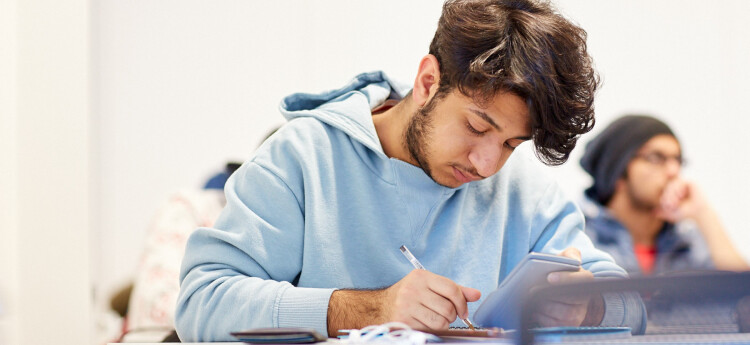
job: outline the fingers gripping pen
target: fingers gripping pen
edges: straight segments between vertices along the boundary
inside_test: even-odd
[[[425,270],[424,266],[420,263],[417,259],[409,250],[405,245],[400,246],[400,250],[403,254],[411,263],[415,269],[420,269]],[[468,318],[461,318],[461,319],[471,330],[475,330],[475,329],[473,325]]]

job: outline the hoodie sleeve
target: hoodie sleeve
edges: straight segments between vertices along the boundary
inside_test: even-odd
[[[175,319],[176,329],[181,340],[192,342],[232,340],[230,332],[259,327],[285,327],[290,326],[314,328],[323,334],[327,333],[327,311],[330,295],[335,289],[301,288],[291,285],[301,271],[304,222],[303,202],[295,191],[277,175],[253,161],[249,161],[231,176],[225,188],[227,204],[213,228],[200,228],[193,233],[188,241],[180,273],[180,286]]]
[[[558,185],[552,183],[547,188],[535,212],[535,218],[532,227],[532,232],[539,232],[536,242],[531,245],[533,251],[557,254],[570,247],[576,247],[581,253],[583,268],[593,273],[596,279],[619,278],[627,278],[627,272],[616,264],[610,255],[596,248],[584,232],[584,216],[578,207],[571,199],[566,197]],[[645,330],[645,308],[641,299],[637,293],[604,293],[605,313],[601,326],[621,326],[630,327],[634,334],[642,334]]]

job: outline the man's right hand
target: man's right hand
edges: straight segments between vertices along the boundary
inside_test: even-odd
[[[414,329],[446,329],[458,317],[468,318],[468,309],[467,302],[477,301],[482,294],[478,290],[458,285],[449,279],[427,271],[415,269],[400,281],[385,290],[384,303],[384,313],[389,321],[397,321],[405,323]]]
[[[402,322],[415,329],[423,330],[434,329],[432,330],[446,329],[459,315],[462,319],[468,317],[468,309],[467,302],[477,301],[481,295],[480,291],[459,285],[449,279],[427,271],[415,269],[395,284],[383,290],[364,291],[350,290],[336,290],[331,296],[328,312],[328,331],[330,336],[334,336],[339,329],[361,328],[370,325],[396,321]]]

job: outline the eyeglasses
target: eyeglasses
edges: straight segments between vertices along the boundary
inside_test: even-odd
[[[667,162],[672,160],[676,162],[680,166],[685,166],[686,162],[684,158],[680,155],[668,156],[663,154],[659,152],[648,152],[650,153],[640,154],[635,156],[636,158],[640,158],[652,164],[662,166],[666,166]]]

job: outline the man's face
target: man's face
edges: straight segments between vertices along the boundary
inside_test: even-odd
[[[406,135],[406,144],[412,156],[426,173],[437,183],[446,187],[455,188],[465,183],[485,178],[497,173],[510,156],[514,149],[524,141],[531,139],[531,129],[528,109],[523,99],[512,93],[500,93],[484,104],[478,105],[470,98],[455,90],[438,99],[432,99],[414,114],[409,124]]]
[[[659,205],[659,201],[667,183],[679,176],[682,161],[680,145],[672,135],[657,135],[648,141],[642,146],[628,165],[626,175],[623,179],[626,193],[634,206],[643,209],[653,209]]]

